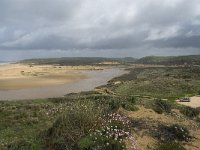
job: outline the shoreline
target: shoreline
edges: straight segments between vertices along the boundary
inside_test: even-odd
[[[61,85],[73,82],[87,78],[87,77],[83,71],[92,70],[100,69],[98,67],[84,66],[75,66],[77,67],[71,66],[67,66],[47,65],[34,65],[14,64],[8,64],[6,65],[1,65],[0,68],[0,90],[15,90],[31,88],[44,87],[52,86],[57,85]]]
[[[108,67],[101,70],[82,70],[81,73],[83,73],[87,78],[80,79],[78,80],[74,80],[73,82],[56,85],[43,87],[28,88],[24,89],[4,90],[0,90],[0,101],[4,101],[9,100],[9,101],[22,100],[30,100],[48,98],[62,97],[63,96],[70,93],[78,93],[78,92],[94,90],[95,88],[96,87],[107,84],[109,80],[128,72],[123,69],[118,68],[120,67],[112,67],[108,68]]]

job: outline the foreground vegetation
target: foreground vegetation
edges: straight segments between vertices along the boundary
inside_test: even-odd
[[[128,118],[116,112],[119,109],[120,105],[116,105],[114,101],[118,100],[113,97],[100,95],[95,92],[86,92],[88,93],[72,94],[64,98],[60,98],[44,100],[9,102],[0,102],[1,106],[0,110],[1,114],[0,131],[0,148],[3,149],[60,149],[86,149],[95,147],[101,149],[110,149],[110,147],[115,147],[118,149],[125,148],[125,138],[127,137],[132,138],[128,120]],[[114,129],[122,135],[116,137],[113,131]],[[132,102],[124,101],[123,104],[125,105]],[[97,135],[101,133],[101,136]]]
[[[184,111],[187,107],[181,107],[168,101],[144,99],[143,98],[107,96],[94,92],[85,92],[83,93],[69,95],[63,98],[50,99],[46,100],[23,101],[15,102],[1,102],[1,106],[0,110],[1,114],[0,129],[0,149],[9,149],[13,150],[24,149],[57,149],[61,150],[70,149],[106,149],[110,150],[115,149],[135,149],[139,148],[146,149],[151,149],[155,148],[162,149],[163,145],[170,147],[178,147],[182,148],[185,144],[189,143],[196,138],[192,130],[199,131],[198,125],[199,109]],[[140,145],[141,138],[140,136],[142,133],[149,138],[154,138],[156,142],[152,142],[148,139],[148,144],[144,146]],[[194,128],[188,128],[187,124],[192,124]],[[138,118],[137,114],[140,114],[141,111],[143,115]],[[194,116],[188,115],[193,112],[194,112]],[[161,120],[156,118],[159,116],[158,118],[164,118]],[[171,142],[175,140],[176,144]],[[158,144],[162,142],[162,146]]]
[[[200,90],[200,69],[198,66],[188,67],[129,67],[129,73],[111,80],[108,85],[99,87],[94,91],[67,94],[66,97],[41,100],[17,101],[0,101],[0,149],[19,150],[25,150],[29,149],[38,150],[42,149],[57,150],[120,150],[124,149],[131,150],[144,149],[172,150],[199,149],[200,129],[200,108],[193,108],[179,105],[174,101],[180,97],[196,95]]]

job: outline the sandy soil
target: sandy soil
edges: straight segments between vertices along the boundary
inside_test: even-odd
[[[191,101],[189,102],[179,102],[181,101],[177,100],[177,103],[187,106],[189,106],[195,108],[200,107],[200,96],[193,96],[195,97],[191,97]]]
[[[87,78],[87,76],[85,75],[83,70],[89,70],[102,69],[98,67],[88,66],[65,66],[45,65],[35,65],[33,66],[21,64],[10,64],[8,65],[1,65],[0,68],[0,90],[7,90],[20,89],[38,87],[44,87],[48,86],[59,85],[73,82],[78,81],[78,80]]]
[[[177,123],[184,126],[188,128],[192,136],[194,137],[191,142],[187,143],[188,142],[183,142],[184,147],[188,150],[199,150],[200,148],[200,129],[198,123],[197,123],[194,121],[187,118],[176,109],[171,110],[174,114],[175,115],[171,115],[159,114],[155,112],[151,109],[148,109],[142,106],[138,106],[139,110],[134,112],[123,110],[125,109],[120,108],[120,113],[124,114],[130,118],[133,119],[139,120],[143,120],[145,121],[143,125],[143,126],[147,126],[133,131],[135,135],[137,145],[140,150],[154,150],[156,146],[157,144],[158,146],[158,140],[155,138],[150,134],[148,134],[148,128],[154,129],[153,128],[158,126],[159,124],[168,125],[168,126],[173,124]]]

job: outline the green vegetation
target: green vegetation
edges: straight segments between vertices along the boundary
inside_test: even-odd
[[[111,110],[116,110],[120,108],[121,107],[125,109],[125,110],[132,111],[136,111],[139,109],[135,106],[136,102],[133,98],[127,99],[123,97],[119,97],[117,98],[113,98],[107,101],[109,101],[109,106]]]
[[[199,116],[198,115],[200,114],[200,108],[194,108],[188,107],[184,107],[180,109],[182,110],[180,112],[186,116],[190,118],[194,118]]]
[[[69,94],[61,98],[52,98],[43,100],[17,101],[0,101],[0,149],[17,150],[40,150],[45,149],[54,150],[118,150],[129,149],[134,150],[138,149],[179,150],[185,150],[187,146],[198,149],[197,145],[196,147],[192,145],[198,143],[200,133],[199,128],[200,109],[177,105],[174,101],[178,98],[186,96],[190,96],[198,94],[200,90],[200,69],[198,66],[184,67],[179,66],[163,67],[159,67],[155,66],[151,67],[139,67],[133,68],[129,65],[129,73],[113,79],[105,86],[98,87],[99,90],[86,92],[74,93]],[[79,58],[61,58],[58,59],[25,60],[26,63],[51,64],[57,63],[61,65],[79,65],[94,64],[108,60],[102,58],[88,59],[84,58],[85,63],[81,62]],[[126,63],[131,63],[132,59],[126,57]],[[115,84],[116,81],[120,81],[119,84]],[[191,60],[193,65],[195,60]],[[73,60],[77,60],[76,64]],[[147,147],[139,147],[144,145]],[[196,131],[199,134],[195,135]],[[137,146],[137,140],[139,141]]]
[[[134,58],[129,57],[121,58],[111,58],[93,57],[63,57],[61,58],[56,58],[38,59],[29,59],[20,61],[19,63],[34,64],[40,65],[43,64],[51,64],[68,65],[72,66],[83,65],[98,65],[103,62],[117,62],[121,64],[129,64],[134,62],[137,60]],[[101,64],[102,65],[107,65],[105,64]]]
[[[160,114],[164,112],[169,113],[171,112],[171,108],[172,106],[170,105],[173,105],[169,102],[165,100],[154,100],[153,105],[153,110],[156,112]]]
[[[4,102],[0,102],[0,140],[1,146],[0,144],[0,149],[5,149],[3,148],[8,147],[10,149],[26,149],[27,147],[32,148],[41,146],[39,142],[38,144],[38,137],[39,133],[50,127],[55,120],[58,115],[66,109],[65,105],[55,104],[50,102],[46,100],[38,100],[36,101]]]
[[[121,95],[128,96],[132,95],[133,96],[137,95],[144,96],[149,96],[153,98],[168,99],[174,100],[178,98],[186,96],[195,95],[197,94],[200,88],[200,76],[197,74],[200,74],[200,68],[198,67],[182,68],[184,67],[155,67],[151,68],[137,68],[132,70],[131,69],[129,74],[126,74],[120,77],[113,79],[113,83],[114,81],[121,80],[125,82],[123,84],[116,87],[112,88],[115,92]]]
[[[189,56],[170,56],[166,57],[160,56],[150,56],[142,58],[136,61],[135,63],[140,64],[148,64],[165,65],[200,65],[200,55],[191,55]]]
[[[90,92],[84,92],[76,94],[70,94],[65,97],[61,98],[54,98],[46,100],[22,101],[16,101],[10,102],[4,101],[0,102],[0,144],[1,142],[0,149],[14,149],[18,150],[25,149],[57,149],[61,150],[68,149],[85,149],[87,146],[92,147],[103,147],[108,150],[110,146],[119,149],[123,146],[125,149],[125,144],[118,142],[125,139],[126,135],[117,140],[110,138],[106,138],[106,132],[103,132],[105,126],[111,127],[112,126],[117,126],[117,130],[127,130],[125,127],[120,125],[123,121],[123,116],[120,115],[119,121],[114,120],[110,123],[105,123],[103,127],[101,122],[98,126],[94,126],[96,121],[96,124],[103,121],[108,121],[108,114],[116,111],[124,104],[127,108],[131,110],[136,109],[133,98],[128,98],[120,102],[120,106],[114,107],[115,103],[122,98],[110,96],[105,96],[92,91]],[[90,141],[97,138],[94,137],[90,137],[89,134],[95,134],[97,130],[101,130],[105,137],[100,139],[94,144],[94,141]],[[107,148],[105,147],[104,143],[108,143]],[[129,102],[132,105],[128,106]],[[99,120],[100,116],[103,119]]]
[[[190,134],[189,130],[185,127],[182,126],[178,124],[173,124],[169,126],[164,125],[160,125],[158,129],[158,133],[157,131],[156,136],[159,139],[163,139],[160,141],[165,142],[173,142],[174,140],[177,141],[189,141],[193,138],[192,137]]]
[[[159,150],[186,150],[180,143],[174,142],[168,142],[170,143],[165,143],[159,144],[158,149]]]
[[[171,138],[172,136],[171,140],[176,139],[180,141],[189,141],[191,138],[190,134],[188,129],[177,124],[173,124],[175,125],[172,125],[167,128],[168,132],[172,135]]]
[[[81,138],[82,137],[88,134],[90,129],[93,127],[94,123],[100,115],[101,114],[101,110],[96,108],[93,102],[89,101],[77,101],[79,102],[75,102],[59,117],[58,118],[52,126],[48,130],[45,134],[44,141],[45,149],[54,149],[65,150],[67,146],[67,149],[77,149],[77,144]]]
[[[119,150],[127,148],[123,140],[126,138],[132,139],[130,127],[130,122],[128,118],[119,114],[115,113],[112,113],[105,116],[97,118],[99,119],[95,122],[95,125],[88,136],[83,138],[79,143],[79,148],[82,149],[92,149],[103,150],[101,149],[109,150],[113,149],[115,150]],[[135,147],[132,148],[135,149]]]

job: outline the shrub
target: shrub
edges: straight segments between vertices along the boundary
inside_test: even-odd
[[[179,144],[181,143],[174,142],[170,142],[168,143],[163,143],[158,145],[158,150],[187,150],[181,145]]]
[[[127,101],[133,104],[136,104],[136,98],[132,96],[129,97],[125,99],[127,100]]]
[[[164,100],[154,100],[153,106],[153,110],[158,113],[164,113],[162,112],[170,113],[171,111],[171,107],[172,107],[170,103],[168,101]]]
[[[163,113],[163,109],[159,107],[153,107],[153,109],[156,113],[161,114]]]
[[[121,104],[122,108],[123,108],[129,111],[137,111],[138,109],[138,107],[137,107],[133,104],[129,102],[125,102]]]
[[[101,149],[108,150],[119,150],[126,149],[125,140],[126,139],[132,140],[131,141],[132,145],[131,149],[133,150],[136,149],[136,143],[134,138],[131,133],[130,124],[130,122],[128,118],[119,114],[115,113],[111,113],[103,117],[101,117],[95,122],[95,126],[89,131],[91,131],[89,135],[82,139],[81,140],[79,143],[79,149],[90,149],[103,150]]]
[[[181,141],[188,141],[192,138],[191,137],[189,134],[189,130],[188,129],[177,124],[175,124],[173,125],[169,127],[168,126],[168,130],[173,136],[173,138]]]
[[[200,117],[197,117],[196,120],[196,122],[200,123]]]
[[[175,125],[168,126],[160,125],[159,129],[158,130],[155,134],[157,138],[162,140],[162,142],[167,142],[165,141],[170,142],[175,140],[182,141],[186,141],[186,142],[191,140],[192,137],[191,137],[188,129],[177,124],[173,124]]]
[[[115,99],[111,99],[109,103],[109,106],[111,110],[116,110],[120,108],[118,107],[121,107],[129,111],[135,111],[139,109],[134,105],[135,103],[135,99],[131,97],[132,98],[124,98],[123,100]]]
[[[95,143],[91,137],[88,136],[83,138],[78,142],[78,148],[82,150],[87,150],[88,148],[88,150],[95,146]]]
[[[88,101],[80,101],[74,104],[68,109],[66,111],[63,115],[59,117],[50,129],[46,132],[45,139],[44,144],[45,142],[46,149],[57,149],[62,150],[66,149],[66,147],[69,149],[76,149],[78,141],[89,132],[89,129],[93,127],[94,123],[102,111],[96,107],[95,106],[92,102]]]
[[[198,92],[198,95],[200,95],[200,89]]]
[[[183,107],[180,111],[181,113],[190,118],[193,118],[198,116],[200,112],[199,108],[193,108],[186,106],[187,107]]]
[[[119,108],[121,105],[121,101],[117,99],[112,99],[109,101],[109,105],[111,110],[115,110],[119,109]]]
[[[41,144],[35,141],[26,141],[18,140],[20,141],[16,141],[12,143],[8,144],[7,149],[10,150],[29,150],[27,149],[36,150],[42,149],[42,148]]]

